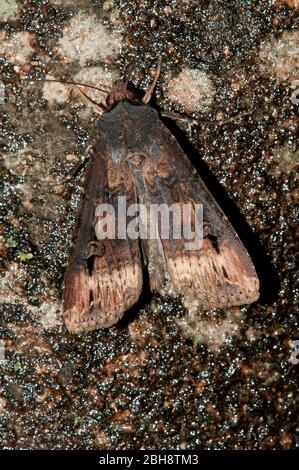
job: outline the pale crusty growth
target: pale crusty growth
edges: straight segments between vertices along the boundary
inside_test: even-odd
[[[184,110],[189,112],[204,111],[208,110],[212,103],[215,91],[212,81],[206,72],[200,70],[185,68],[175,77],[170,80],[167,89],[167,94],[170,100],[180,105]]]
[[[268,75],[274,75],[279,82],[287,81],[292,82],[299,80],[299,30],[292,30],[290,31],[284,31],[279,38],[272,37],[261,45],[259,54],[260,62],[260,68],[262,72]]]
[[[108,63],[119,54],[121,47],[121,41],[122,37],[119,32],[111,32],[94,16],[88,16],[80,12],[67,24],[63,31],[63,36],[59,39],[57,51],[60,56],[67,62],[71,62],[78,61],[83,66],[90,62],[95,62],[99,60]]]
[[[3,0],[5,1],[0,1],[0,21],[2,22],[7,21],[13,19],[15,20],[19,18],[18,9],[18,3],[14,0]]]
[[[0,31],[1,54],[10,62],[16,65],[21,65],[25,64],[30,61],[32,55],[34,51],[32,46],[32,42],[34,39],[34,35],[28,32],[19,32],[10,36],[4,31]]]

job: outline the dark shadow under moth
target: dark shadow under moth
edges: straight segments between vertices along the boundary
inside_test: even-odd
[[[156,110],[140,101],[125,85],[118,85],[107,98],[108,108],[100,117],[98,125],[98,138],[89,163],[85,194],[79,221],[76,241],[64,279],[64,318],[68,330],[73,333],[80,333],[111,326],[119,321],[126,311],[139,300],[143,283],[143,270],[147,268],[151,291],[158,291],[168,280],[176,291],[187,300],[196,300],[203,309],[251,304],[259,298],[259,282],[252,262],[246,250],[229,222],[169,130],[162,123]],[[185,238],[177,239],[142,239],[120,238],[99,240],[96,235],[96,209],[99,204],[113,204],[117,215],[118,196],[126,196],[127,205],[140,202],[145,205],[182,203],[203,204],[204,239],[200,250],[185,250]]]

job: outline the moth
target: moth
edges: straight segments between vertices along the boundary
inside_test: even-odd
[[[209,309],[250,304],[259,298],[259,282],[253,263],[235,231],[169,130],[162,122],[157,111],[148,104],[158,76],[143,98],[126,82],[116,82],[106,98],[107,107],[99,119],[97,128],[98,136],[90,158],[86,182],[86,189],[78,225],[76,240],[64,278],[64,313],[65,323],[69,332],[76,334],[114,325],[123,317],[124,313],[137,302],[141,294],[146,270],[150,291],[159,291],[166,281],[185,299],[199,303],[202,309]],[[102,239],[98,234],[98,221],[97,208],[104,203],[113,207],[117,218],[119,196],[125,196],[127,204],[143,204],[147,211],[151,205],[198,204],[203,206],[203,237],[200,249],[186,249],[185,238],[164,237],[158,235],[155,239],[128,236]],[[126,224],[132,219],[127,215]]]

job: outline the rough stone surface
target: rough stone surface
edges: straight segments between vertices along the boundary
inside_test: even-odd
[[[23,64],[29,61],[33,53],[33,49],[31,43],[33,39],[32,35],[28,32],[19,32],[10,36],[4,30],[0,31],[0,36],[1,48],[0,55],[9,62],[13,64]]]
[[[261,46],[259,57],[261,61],[261,66],[264,72],[275,75],[280,82],[288,80],[287,81],[292,82],[299,79],[299,33],[298,29],[293,31],[286,31],[276,40],[273,36]]]
[[[298,366],[294,361],[294,341],[299,340],[298,291],[295,283],[296,275],[295,244],[298,239],[297,136],[298,131],[297,106],[292,100],[297,58],[286,50],[296,45],[298,14],[290,1],[192,0],[178,2],[117,0],[110,2],[81,0],[77,2],[25,0],[17,2],[19,19],[9,17],[1,26],[0,34],[5,55],[0,60],[0,80],[5,84],[5,103],[1,104],[0,128],[0,336],[5,354],[5,364],[0,366],[0,446],[4,448],[29,449],[298,449]],[[181,301],[164,293],[151,297],[148,293],[119,325],[79,337],[68,334],[63,324],[61,302],[63,277],[81,195],[84,172],[62,185],[96,136],[97,117],[79,96],[75,86],[55,88],[39,80],[49,75],[58,79],[76,78],[102,80],[129,75],[144,90],[152,80],[159,55],[163,59],[161,76],[156,89],[156,105],[162,112],[183,111],[187,119],[167,123],[235,227],[250,253],[261,280],[261,299],[253,305],[235,310],[205,312],[189,317]],[[191,121],[186,110],[177,109],[178,93],[170,98],[167,92],[168,81],[186,70],[198,70],[213,82],[212,99],[203,114],[201,106],[193,111]],[[36,82],[23,82],[25,75]]]

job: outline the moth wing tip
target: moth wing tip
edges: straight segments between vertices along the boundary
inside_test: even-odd
[[[115,324],[122,318],[124,314],[124,310],[119,310],[116,312],[103,313],[99,308],[99,305],[93,305],[93,306],[84,310],[80,312],[71,309],[64,312],[64,318],[66,327],[69,333],[74,334],[78,334],[87,333],[93,331],[97,329],[103,329],[111,327]]]

